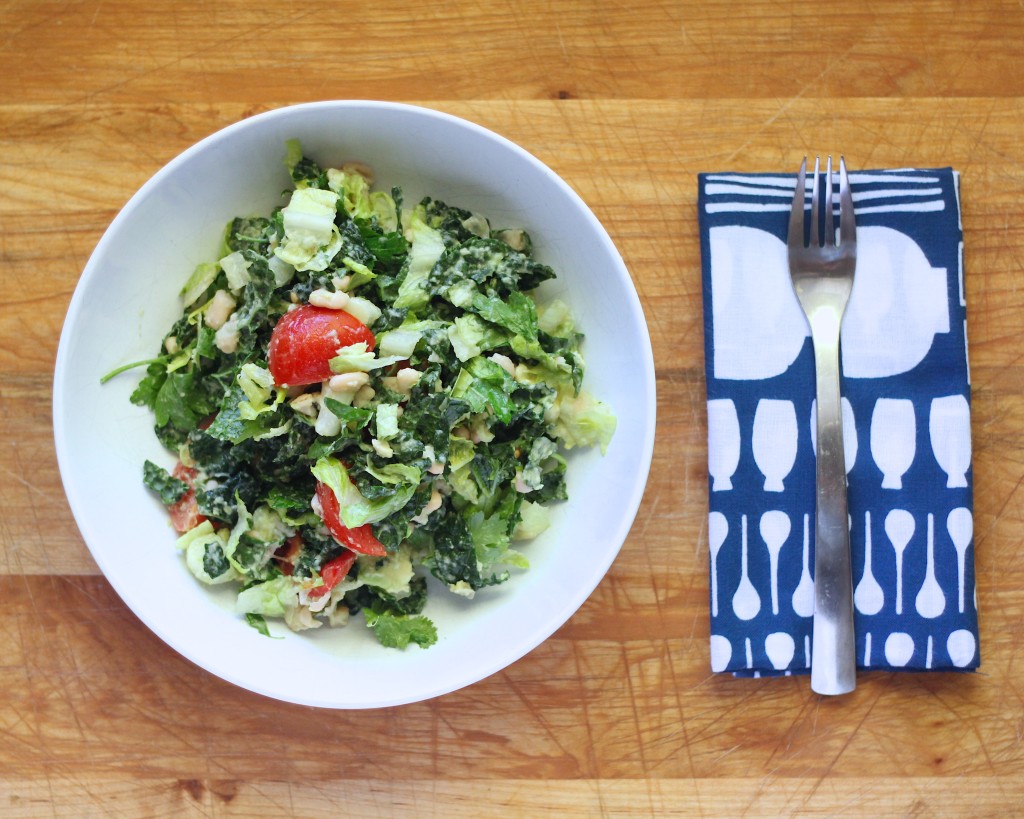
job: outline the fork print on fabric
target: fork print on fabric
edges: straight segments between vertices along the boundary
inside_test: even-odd
[[[848,482],[858,663],[861,668],[974,669],[979,663],[974,575],[969,373],[957,174],[950,169],[863,172],[850,174],[857,218],[858,260],[854,286],[842,328],[841,345],[844,440]],[[790,285],[785,238],[795,176],[710,174],[699,179],[708,407],[709,524],[712,669],[744,675],[769,675],[809,671],[813,592],[815,440],[814,366],[808,325]]]

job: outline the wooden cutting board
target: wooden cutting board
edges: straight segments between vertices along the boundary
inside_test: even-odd
[[[14,0],[0,8],[0,539],[0,815],[499,815],[1013,815],[1024,805],[1022,478],[1024,474],[1024,346],[1021,342],[1024,184],[1024,10],[1017,2],[873,4],[825,11],[807,3],[528,1],[517,4],[305,4],[36,2]],[[658,437],[647,492],[632,532],[606,579],[570,622],[527,657],[476,685],[426,703],[368,712],[327,712],[268,700],[213,677],[177,655],[136,619],[106,583],[81,539],[62,492],[52,444],[50,405],[53,362],[66,306],[88,256],[120,206],[159,167],[196,140],[240,118],[290,102],[353,97],[416,102],[471,119],[521,144],[567,179],[599,216],[627,262],[648,319],[658,374]],[[792,170],[805,152],[842,152],[852,167],[955,166],[961,173],[973,404],[975,527],[983,668],[975,675],[865,673],[854,695],[830,701],[810,694],[806,679],[742,681],[710,674],[708,657],[706,443],[696,174],[716,170]]]

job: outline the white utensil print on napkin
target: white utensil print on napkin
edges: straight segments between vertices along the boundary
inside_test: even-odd
[[[722,513],[717,511],[711,511],[709,517],[710,582],[711,586],[711,610],[712,616],[718,616],[718,593],[717,558],[728,533],[728,521]]]
[[[758,380],[783,374],[799,355],[809,331],[790,281],[786,246],[775,236],[760,229],[738,226],[722,226],[709,229],[710,262],[712,286],[713,364],[715,378],[733,380]]]
[[[846,397],[841,397],[845,470],[849,475],[856,461],[858,449],[858,440],[853,409],[851,403]],[[817,428],[816,399],[813,399],[811,407],[811,421],[810,425],[812,446],[815,456],[817,455]]]
[[[967,486],[966,474],[970,467],[972,452],[970,430],[970,412],[968,403],[965,396],[956,394],[932,399],[929,420],[929,428],[932,450],[939,465],[948,476],[947,488],[962,488]]]
[[[908,399],[880,398],[876,401],[872,415],[870,433],[870,446],[873,459],[883,474],[882,487],[889,489],[902,489],[902,476],[908,471],[914,460],[916,452],[916,420],[913,402]]]
[[[738,416],[734,402],[730,399],[712,399],[707,402],[708,406],[708,435],[709,471],[712,477],[712,491],[727,491],[732,489],[731,479],[737,469],[740,457],[740,430]]]
[[[717,672],[724,671],[728,666],[732,653],[732,647],[730,641],[722,635],[712,634],[710,637],[710,656],[712,671]]]
[[[765,543],[769,553],[770,569],[770,590],[772,611],[775,615],[779,614],[778,583],[778,560],[780,551],[791,531],[791,523],[789,517],[783,512],[779,510],[771,510],[764,513],[760,520],[760,534]]]
[[[894,549],[896,557],[896,592],[895,611],[897,615],[902,614],[903,608],[903,558],[904,552],[915,531],[915,523],[913,517],[908,511],[900,509],[893,509],[886,517],[884,526],[887,535]]]
[[[976,639],[971,631],[964,629],[959,629],[952,632],[947,639],[947,652],[952,663],[957,667],[966,667],[974,659],[977,648]]]
[[[929,513],[927,517],[927,543],[926,572],[925,579],[915,601],[915,606],[919,615],[925,618],[932,619],[941,615],[945,608],[946,602],[945,595],[935,576],[934,543],[934,515]]]
[[[792,596],[792,607],[797,616],[806,618],[814,615],[814,584],[810,573],[809,564],[810,541],[809,526],[809,515],[805,514],[803,518],[803,536],[802,569],[800,580]]]
[[[881,611],[884,604],[884,592],[872,572],[872,548],[871,517],[870,512],[865,512],[865,557],[863,574],[854,591],[854,603],[859,612],[866,615],[874,615]]]
[[[884,649],[885,656],[889,665],[895,667],[905,667],[913,657],[915,647],[913,638],[909,634],[901,632],[894,632],[887,637]]]
[[[973,537],[973,517],[971,511],[964,507],[959,507],[952,510],[947,517],[947,529],[957,554],[958,578],[958,609],[961,614],[965,611],[965,581],[966,553]]]
[[[909,236],[887,227],[865,226],[858,229],[858,257],[853,289],[842,324],[841,354],[843,375],[849,378],[880,378],[907,372],[921,362],[931,348],[935,334],[950,331],[946,268],[932,268],[919,245]],[[712,288],[713,364],[715,378],[730,380],[761,380],[784,373],[798,357],[810,330],[790,284],[786,246],[780,238],[756,228],[733,225],[708,229]]]
[[[736,617],[742,620],[750,620],[757,616],[761,607],[761,599],[756,589],[749,578],[748,569],[748,550],[747,517],[745,514],[741,519],[741,576],[739,584],[732,600],[732,606]]]
[[[798,445],[798,432],[794,403],[788,400],[760,399],[755,410],[752,435],[752,445],[755,462],[765,478],[764,491],[784,492],[784,480],[789,474],[795,462]]]
[[[767,635],[765,642],[765,652],[774,670],[779,671],[787,669],[793,660],[795,653],[795,642],[792,636],[785,632],[774,632]]]
[[[857,229],[857,263],[853,287],[843,322],[841,349],[843,375],[850,378],[882,378],[910,371],[926,357],[937,333],[948,333],[950,329],[947,276],[946,268],[933,268],[919,245],[907,235],[888,227],[864,226]]]

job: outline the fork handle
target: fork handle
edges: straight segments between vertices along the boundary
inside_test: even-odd
[[[816,502],[814,564],[815,602],[813,625],[811,668],[811,688],[819,694],[836,695],[853,691],[856,683],[853,595],[845,457],[839,377],[839,322],[836,316],[834,321],[821,322],[824,326],[813,327],[812,336],[816,366],[817,419]]]

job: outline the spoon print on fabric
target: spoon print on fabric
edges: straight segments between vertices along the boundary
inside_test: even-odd
[[[779,615],[778,580],[778,570],[779,554],[791,531],[791,525],[789,517],[783,512],[779,510],[771,510],[764,513],[760,520],[760,534],[766,545],[769,553],[770,569],[770,590],[772,611],[774,615]]]
[[[896,632],[889,635],[885,642],[884,651],[886,659],[889,665],[895,667],[904,667],[909,663],[913,656],[915,648],[914,641],[910,634],[900,632]]]
[[[865,512],[865,557],[863,574],[854,591],[854,602],[858,611],[865,615],[876,615],[884,605],[884,592],[874,576],[872,570],[872,549],[871,512]]]
[[[733,611],[740,620],[750,620],[757,616],[761,608],[761,599],[756,589],[749,578],[748,569],[748,550],[747,515],[741,517],[741,576],[739,584],[732,600]]]
[[[896,614],[903,614],[903,558],[904,552],[915,531],[915,523],[913,517],[908,511],[900,509],[894,509],[887,514],[884,525],[886,533],[894,549],[896,557],[896,593],[895,610]]]
[[[958,609],[961,614],[965,611],[965,577],[966,553],[973,537],[973,517],[971,511],[964,507],[959,507],[952,510],[947,517],[947,529],[957,554],[958,578]]]
[[[916,610],[920,616],[930,619],[939,617],[945,609],[946,602],[945,595],[935,576],[934,543],[934,515],[929,513],[927,517],[927,550],[925,579],[915,601]]]
[[[787,669],[792,662],[795,654],[795,642],[792,636],[785,632],[775,632],[768,635],[765,640],[765,652],[774,670],[781,671]]]
[[[723,671],[727,668],[732,656],[732,647],[730,641],[722,635],[712,634],[710,637],[710,653],[712,671],[719,672]]]
[[[952,663],[957,667],[966,667],[974,659],[977,649],[977,642],[972,632],[965,629],[958,629],[950,634],[947,640],[947,652]]]
[[[809,515],[805,513],[803,521],[803,540],[802,571],[800,580],[792,596],[792,606],[794,611],[798,616],[807,618],[813,616],[814,610],[814,585],[809,568]]]

